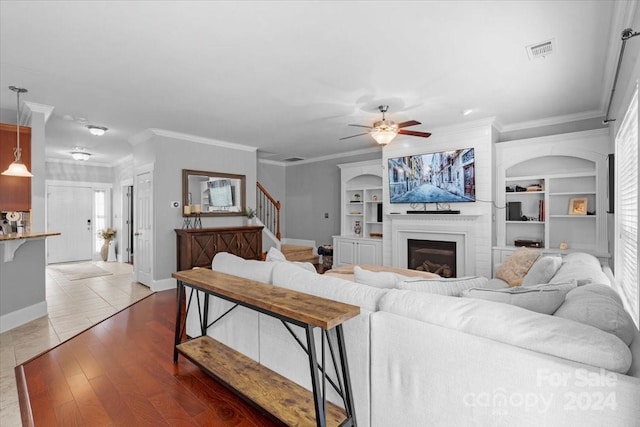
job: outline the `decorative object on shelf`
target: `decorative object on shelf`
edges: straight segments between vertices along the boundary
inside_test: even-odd
[[[16,147],[14,150],[14,156],[15,160],[9,166],[6,170],[2,172],[2,175],[21,177],[31,177],[33,176],[29,171],[21,159],[20,138],[20,94],[28,92],[28,90],[24,88],[20,88],[13,86],[9,86],[9,89],[17,93],[17,109],[16,116],[17,114],[16,128],[17,136]]]
[[[378,196],[375,194],[373,195],[372,196],[372,201],[376,201],[378,200]]]
[[[247,224],[251,225],[255,225],[257,220],[256,218],[257,212],[256,210],[249,207],[248,207],[243,210],[243,215],[247,217]]]
[[[571,198],[569,206],[569,215],[587,215],[588,198]]]
[[[101,257],[103,261],[107,261],[111,243],[112,239],[116,236],[116,230],[110,227],[99,231],[98,234],[104,241],[103,245],[101,249]],[[114,250],[114,258],[115,256],[115,247]]]
[[[361,195],[359,193],[355,193],[357,194],[354,194],[352,198],[352,202],[357,202],[358,204],[361,200]]]
[[[372,232],[368,234],[370,234],[370,237],[375,238],[381,238],[383,237],[383,233],[379,232]]]
[[[567,242],[561,242],[559,246],[559,249],[564,250],[570,249],[569,248],[569,246]]]
[[[361,223],[358,219],[357,221],[356,219],[354,227],[354,232],[356,236],[360,236],[362,231]]]

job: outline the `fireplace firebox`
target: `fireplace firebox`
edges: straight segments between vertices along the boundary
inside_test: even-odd
[[[456,242],[409,239],[407,239],[408,253],[408,268],[416,270],[431,272],[446,278],[456,277]]]

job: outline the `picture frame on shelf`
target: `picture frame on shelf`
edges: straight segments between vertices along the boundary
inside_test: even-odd
[[[588,199],[586,198],[571,198],[569,205],[569,215],[587,215]]]

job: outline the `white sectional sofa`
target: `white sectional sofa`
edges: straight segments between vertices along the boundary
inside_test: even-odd
[[[516,305],[470,297],[442,295],[441,289],[451,287],[456,295],[466,295],[461,279],[453,282],[406,279],[386,273],[355,274],[355,281],[373,280],[375,286],[346,280],[330,275],[320,275],[289,262],[246,261],[229,254],[217,254],[211,266],[215,270],[359,306],[362,314],[344,323],[344,330],[358,425],[375,427],[412,426],[640,426],[640,334],[612,304],[618,303],[615,297],[595,285],[609,286],[607,277],[593,256],[581,254],[566,257],[549,281],[570,284],[561,290],[563,301],[557,311],[565,311],[564,317],[536,312]],[[308,358],[279,320],[247,310],[237,308],[208,330],[208,334],[309,389]],[[187,335],[200,336],[196,306],[194,302],[187,318]],[[231,304],[212,298],[209,320],[226,311]],[[508,289],[508,284],[495,280],[479,280],[486,289]],[[556,291],[545,288],[534,293],[546,297]],[[340,404],[336,395],[330,392],[329,399]],[[303,330],[292,327],[301,338]],[[386,288],[385,282],[398,282]],[[478,277],[469,283],[478,285]],[[531,274],[541,270],[531,267]]]

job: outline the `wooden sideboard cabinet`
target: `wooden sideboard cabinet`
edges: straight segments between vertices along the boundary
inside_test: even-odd
[[[262,258],[262,226],[240,226],[236,227],[224,227],[193,229],[175,229],[177,241],[177,271],[187,270],[196,267],[203,267],[210,268],[213,257],[219,252],[228,252],[246,259],[254,259],[258,260]]]

